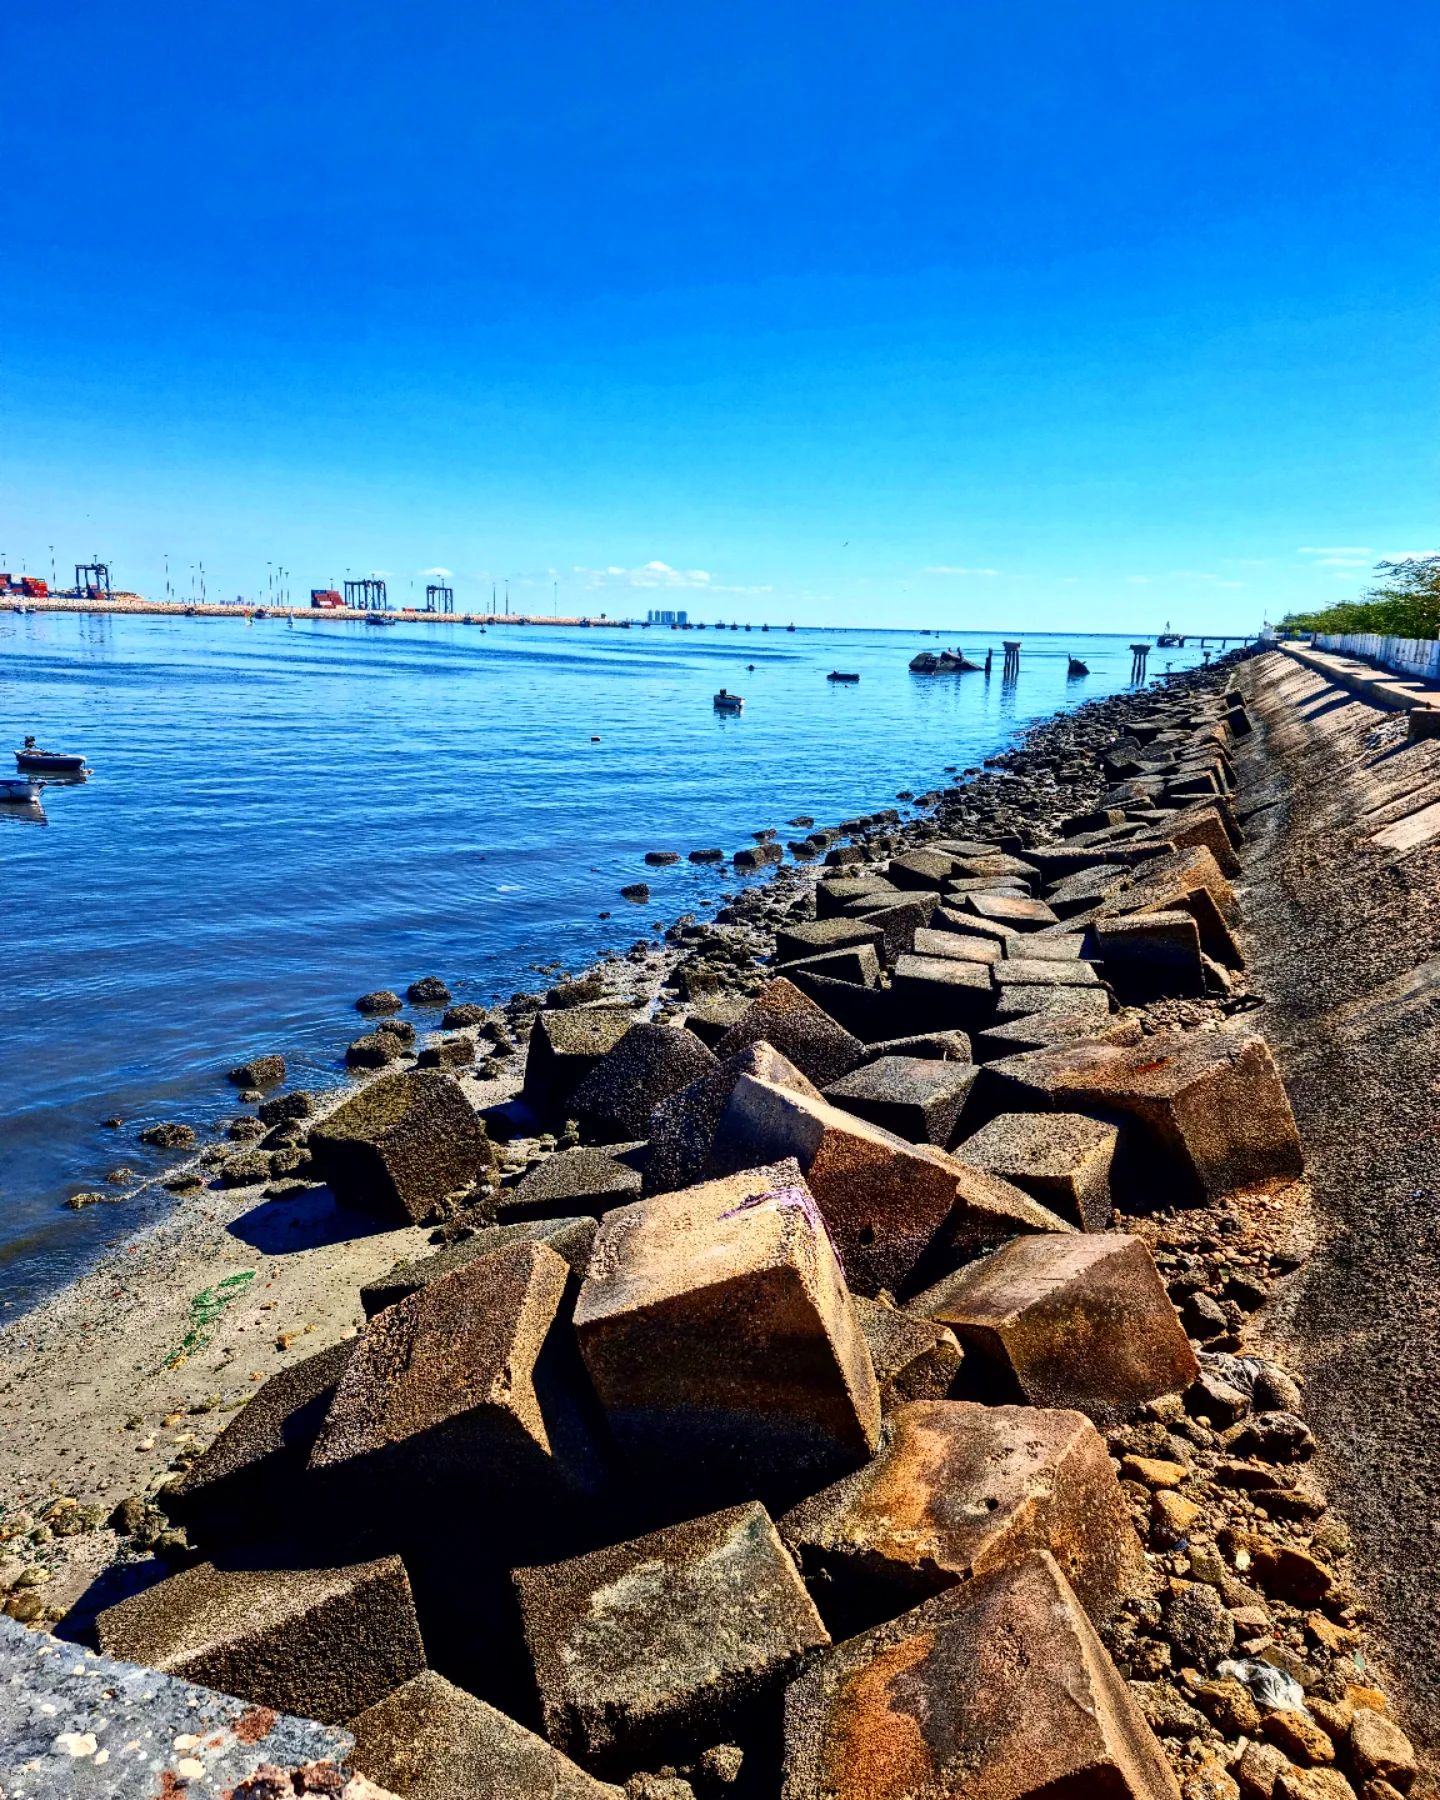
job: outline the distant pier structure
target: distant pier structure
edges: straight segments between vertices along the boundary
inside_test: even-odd
[[[455,608],[453,587],[445,584],[428,584],[426,590],[425,610],[431,613],[440,612],[453,614]]]
[[[1020,655],[1022,644],[1020,640],[1001,640],[1004,653],[1004,660],[1002,668],[1002,682],[1015,682],[1018,678],[1020,663]]]
[[[96,562],[89,564],[75,565],[75,588],[78,595],[93,599],[104,598],[107,602],[113,598],[110,571],[107,563]]]
[[[1145,680],[1150,644],[1146,642],[1132,643],[1132,665],[1130,679],[1133,683]]]
[[[344,584],[344,598],[346,607],[362,610],[388,610],[387,584],[383,579],[371,577],[352,581],[347,579]]]

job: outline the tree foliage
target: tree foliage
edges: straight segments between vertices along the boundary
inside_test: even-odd
[[[1369,633],[1412,639],[1440,637],[1440,554],[1379,562],[1375,572],[1385,580],[1367,590],[1359,600],[1343,601],[1318,611],[1289,614],[1279,624],[1282,632]]]

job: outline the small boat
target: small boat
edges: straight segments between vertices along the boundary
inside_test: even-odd
[[[912,672],[930,674],[980,672],[981,666],[969,660],[963,653],[945,650],[938,654],[924,650],[910,661],[909,667]]]
[[[255,609],[252,616],[257,619],[264,619],[270,616],[268,610],[263,606]]]
[[[787,632],[794,633],[796,629],[795,625],[792,623],[786,626]]]
[[[394,626],[397,622],[394,618],[375,612],[371,612],[366,615],[365,623],[369,626]]]
[[[73,774],[83,772],[86,766],[83,755],[47,751],[40,748],[32,736],[26,736],[23,749],[15,753],[17,770],[23,773],[36,773]]]
[[[1067,674],[1070,678],[1085,676],[1090,673],[1088,666],[1085,662],[1069,654]]]
[[[858,683],[860,677],[858,673],[841,672],[832,670],[826,677],[829,682],[844,683]]]
[[[713,698],[713,708],[718,711],[737,714],[743,711],[743,697],[729,693],[727,689],[721,688]]]
[[[38,804],[40,798],[41,784],[31,778],[20,777],[16,778],[0,778],[0,801],[23,804]]]

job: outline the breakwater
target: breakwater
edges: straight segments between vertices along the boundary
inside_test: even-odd
[[[115,1504],[116,1457],[91,1445],[85,1465],[31,1414],[18,1558],[50,1578],[12,1584],[12,1615],[92,1627],[105,1652],[347,1730],[351,1765],[385,1789],[646,1796],[950,1794],[962,1783],[1022,1796],[1076,1781],[1192,1800],[1385,1800],[1416,1780],[1416,1754],[1365,1671],[1362,1608],[1313,1461],[1303,1388],[1256,1340],[1308,1251],[1302,1148],[1246,969],[1238,767],[1253,721],[1224,669],[1054,720],[906,826],[887,809],[847,821],[819,877],[789,866],[626,966],[611,965],[500,1007],[454,1012],[422,1047],[406,1024],[444,988],[365,995],[355,1062],[383,1067],[337,1106],[286,1090],[280,1059],[235,1068],[255,1123],[199,1159],[213,1223],[246,1227],[228,1263],[213,1259],[188,1335],[154,1359],[142,1275],[124,1326],[134,1430],[155,1473]],[[54,1340],[99,1288],[35,1320],[20,1367],[62,1366]],[[287,1257],[284,1214],[323,1190],[329,1230]],[[329,1314],[282,1266],[308,1254],[335,1294]],[[126,1600],[93,1576],[97,1550],[149,1586]],[[91,1315],[87,1359],[103,1359],[111,1320]],[[258,1267],[233,1264],[271,1208]],[[92,1489],[53,1493],[86,1465]],[[375,1272],[355,1281],[352,1240]],[[187,1266],[178,1227],[168,1276]]]

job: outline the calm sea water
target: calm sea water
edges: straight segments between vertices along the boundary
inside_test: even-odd
[[[915,632],[576,630],[401,624],[385,632],[350,623],[0,614],[0,752],[27,733],[89,757],[90,782],[46,792],[44,828],[0,806],[0,887],[5,923],[0,987],[0,1304],[16,1309],[75,1272],[141,1215],[138,1203],[70,1212],[63,1199],[123,1163],[145,1174],[162,1166],[134,1142],[139,1126],[172,1117],[205,1129],[236,1110],[223,1070],[251,1052],[282,1049],[301,1084],[338,1082],[359,992],[439,973],[459,999],[487,1000],[546,983],[529,965],[560,961],[571,971],[736,885],[729,871],[644,868],[646,849],[735,848],[800,812],[830,823],[944,782],[943,766],[977,764],[1032,720],[1128,683],[1129,638],[1027,638],[1018,684],[1001,684],[998,632],[944,640],[997,653],[994,677],[915,678],[907,660],[938,641]],[[746,696],[743,717],[716,715],[710,697],[721,684]],[[1199,660],[1194,649],[1151,652],[1153,672]],[[652,887],[649,909],[628,906],[617,889],[640,878]],[[1069,649],[1090,663],[1089,679],[1066,681]],[[824,681],[834,667],[861,673],[854,687]]]

